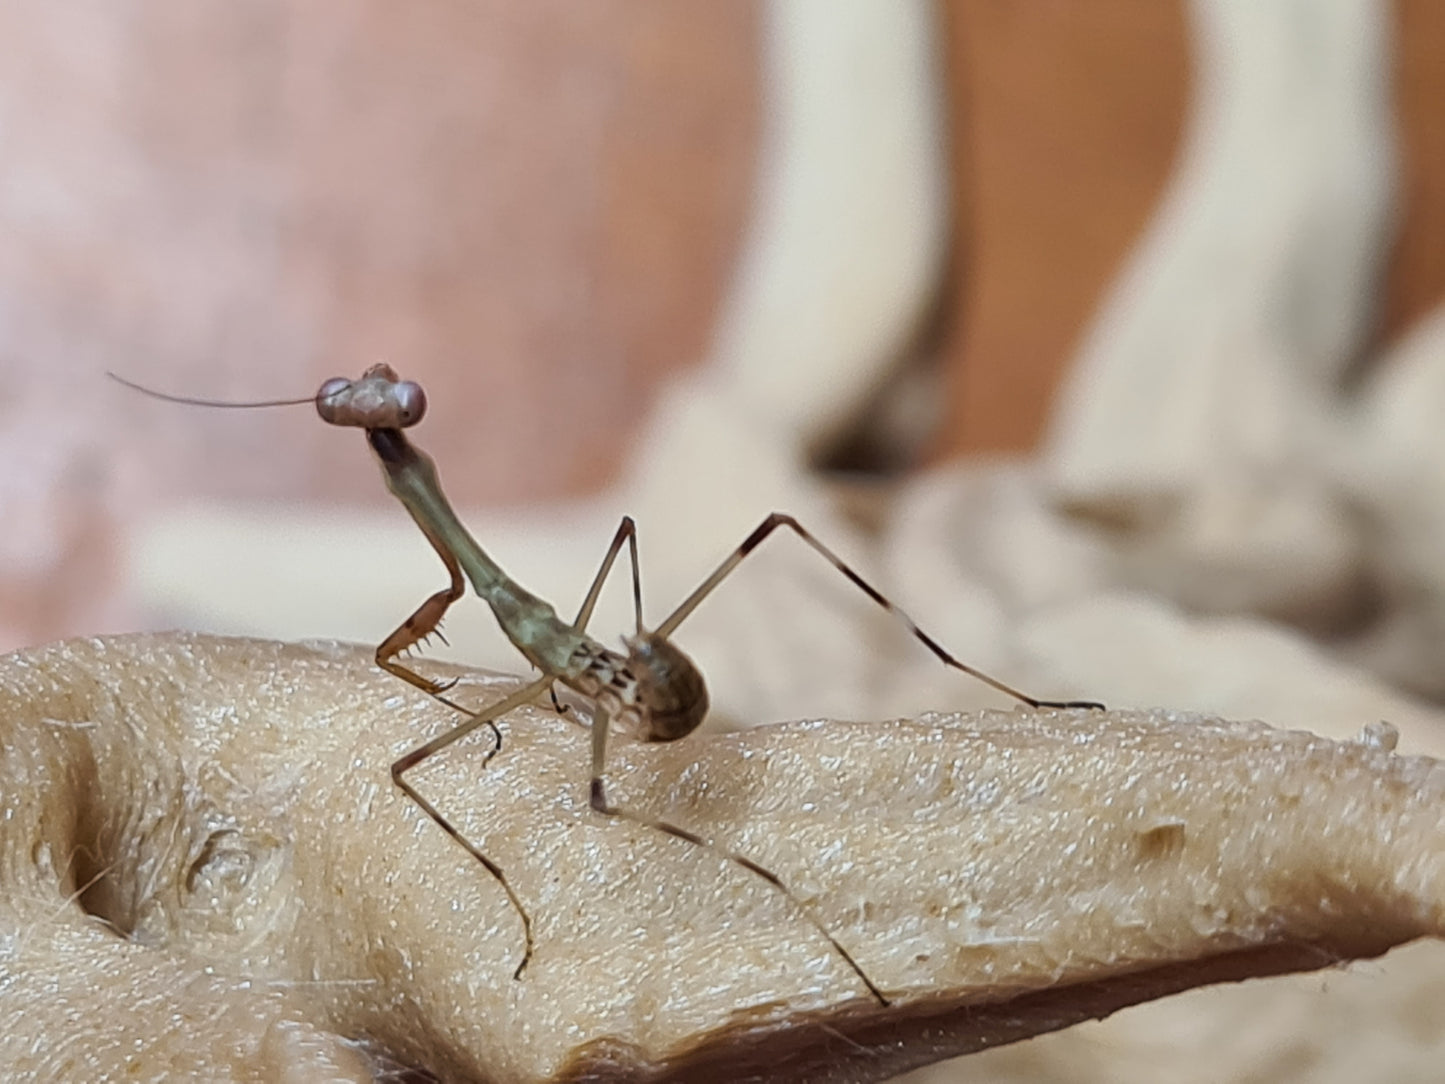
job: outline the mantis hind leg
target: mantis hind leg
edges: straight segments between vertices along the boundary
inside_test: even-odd
[[[628,544],[631,569],[636,633],[641,634],[643,630],[640,579],[635,523],[630,516],[623,516],[612,541],[573,623],[573,627],[579,631],[584,631],[593,613],[601,591],[624,542]]]
[[[848,966],[880,1005],[887,1008],[891,1003],[849,952],[827,928],[810,907],[795,895],[777,874],[742,854],[722,846],[696,833],[668,822],[644,816],[612,804],[607,799],[602,771],[608,722],[606,711],[599,704],[593,724],[592,761],[593,773],[590,788],[589,802],[593,810],[608,817],[628,821],[647,829],[655,830],[717,855],[765,881],[789,900]]]
[[[591,583],[571,627],[584,632],[593,614],[601,592],[625,542],[629,547],[629,555],[632,574],[632,588],[636,630],[640,635],[643,630],[642,622],[640,576],[635,523],[630,516],[623,516],[606,553]],[[559,715],[567,715],[567,707],[559,702],[554,686],[549,691],[554,708]]]
[[[736,550],[723,561],[655,630],[655,636],[667,637],[778,527],[787,527],[871,599],[899,621],[933,654],[948,667],[964,672],[991,687],[1031,707],[1070,709],[1077,708],[1103,710],[1103,703],[1085,700],[1048,700],[1036,698],[957,659],[917,625],[911,617],[888,599],[790,515],[775,512],[764,519]]]
[[[818,918],[811,908],[802,902],[776,874],[745,856],[721,846],[691,831],[665,821],[646,817],[610,803],[607,797],[605,779],[605,756],[611,718],[602,704],[596,704],[592,726],[591,755],[591,778],[589,786],[589,804],[594,811],[607,817],[628,821],[647,829],[655,830],[717,855],[766,881],[787,898],[857,976],[873,998],[886,1007],[891,1003],[851,955]],[[624,516],[574,623],[574,629],[583,630],[593,612],[602,587],[625,541],[628,545],[632,571],[635,626],[638,636],[644,635],[635,524],[630,517]]]

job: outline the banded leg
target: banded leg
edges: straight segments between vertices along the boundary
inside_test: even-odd
[[[641,610],[640,581],[635,524],[630,516],[624,516],[621,521],[607,552],[591,584],[572,626],[575,630],[584,631],[592,616],[601,591],[624,542],[629,543],[632,571],[633,591],[637,628],[641,632]],[[569,709],[557,699],[555,684],[547,690],[557,715],[566,715]]]
[[[532,701],[555,680],[549,675],[537,679],[494,704],[475,712],[461,709],[467,717],[464,722],[436,738],[410,751],[391,765],[391,773],[394,783],[489,872],[499,882],[522,921],[524,936],[524,954],[513,975],[518,980],[532,957],[534,947],[530,917],[500,867],[462,834],[423,796],[404,777],[405,773],[430,757],[483,725],[491,726],[496,732],[495,720],[515,708]]]
[[[592,771],[590,805],[598,813],[655,830],[716,854],[764,880],[788,899],[853,972],[882,1007],[889,1007],[891,1003],[854,958],[818,918],[813,909],[796,896],[777,874],[739,852],[728,849],[696,833],[666,821],[650,818],[610,804],[606,800],[603,776],[606,738],[609,720],[606,712],[599,703],[596,708],[593,722]]]
[[[793,893],[777,874],[742,854],[724,847],[689,830],[668,822],[644,816],[607,802],[605,787],[605,755],[610,719],[602,704],[595,704],[592,726],[592,774],[588,801],[593,810],[603,815],[655,830],[715,854],[761,878],[786,897],[857,976],[874,998],[885,1008],[891,1003],[851,955],[808,906]],[[637,635],[643,635],[640,578],[634,520],[624,516],[574,623],[575,628],[582,630],[591,616],[602,588],[624,543],[628,544],[632,570],[634,607]]]
[[[636,631],[640,637],[643,633],[640,576],[635,523],[630,516],[624,515],[573,623],[573,627],[579,631],[584,631],[624,543],[628,543],[631,568]],[[592,724],[592,777],[590,783],[590,803],[595,811],[612,816],[628,816],[623,812],[607,805],[603,777],[606,744],[610,723],[609,717],[600,704],[595,706]]]
[[[643,632],[640,575],[635,523],[630,516],[624,514],[573,623],[573,629],[584,631],[594,611],[601,592],[624,543],[628,545],[631,568],[636,632],[640,636]],[[594,809],[606,813],[605,800],[597,797],[602,791],[601,766],[605,757],[605,745],[610,721],[598,707],[591,725],[593,750],[592,803]]]
[[[957,659],[917,625],[909,615],[895,605],[789,515],[775,512],[769,515],[720,566],[699,585],[654,632],[658,637],[667,637],[778,527],[787,527],[876,603],[904,624],[921,643],[947,666],[964,672],[993,688],[1033,708],[1085,709],[1104,710],[1104,704],[1086,700],[1054,701],[1035,698]]]
[[[624,515],[573,623],[573,627],[579,631],[584,631],[593,613],[601,591],[624,542],[628,544],[631,567],[636,631],[639,635],[643,632],[640,577],[635,524],[631,517]]]

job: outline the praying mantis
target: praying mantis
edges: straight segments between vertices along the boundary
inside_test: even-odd
[[[779,528],[787,528],[911,631],[940,661],[1033,708],[1102,709],[1094,700],[1039,700],[957,659],[790,515],[773,512],[654,629],[643,622],[635,523],[624,515],[575,617],[569,623],[548,603],[512,580],[470,535],[446,499],[432,458],[412,444],[404,431],[423,420],[427,398],[419,383],[401,380],[391,367],[378,363],[357,379],[334,378],[325,382],[313,399],[237,404],[164,395],[110,374],[120,383],[164,400],[211,406],[268,406],[311,401],[327,424],[363,429],[390,491],[406,509],[444,563],[450,583],[427,599],[375,649],[376,664],[466,717],[458,725],[398,758],[390,767],[393,783],[483,866],[502,887],[523,927],[523,952],[512,978],[520,979],[534,952],[531,916],[498,864],[458,831],[406,778],[411,769],[484,725],[495,737],[487,760],[499,752],[503,740],[496,721],[518,707],[550,694],[555,705],[558,682],[592,703],[590,807],[601,815],[630,820],[723,856],[784,894],[854,973],[873,999],[886,1008],[891,1002],[850,953],[775,873],[682,827],[640,816],[609,802],[605,778],[607,740],[613,724],[625,719],[648,741],[675,741],[695,732],[707,714],[710,699],[700,670],[672,641],[673,634],[697,608],[759,545]],[[436,631],[447,610],[464,595],[467,581],[491,609],[506,637],[542,675],[481,710],[465,707],[448,695],[455,682],[434,682],[398,660]],[[630,562],[635,628],[623,641],[625,654],[605,647],[586,632],[601,591],[625,544]]]

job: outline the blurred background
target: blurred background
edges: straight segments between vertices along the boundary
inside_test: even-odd
[[[157,0],[56,5],[19,0],[0,7],[0,514],[0,646],[155,627],[378,642],[443,580],[434,555],[385,492],[359,432],[327,429],[309,408],[224,412],[148,401],[105,380],[106,369],[172,394],[239,400],[310,395],[323,379],[385,361],[428,388],[432,412],[417,434],[480,540],[534,591],[574,606],[623,512],[639,519],[649,617],[655,622],[772,508],[794,511],[961,656],[1039,694],[1223,712],[1345,735],[1381,717],[1400,725],[1407,751],[1445,750],[1445,426],[1445,8],[1424,0],[1103,0],[1085,5],[1035,0],[594,0],[590,3]],[[1303,981],[1192,995],[934,1072],[938,1079],[1434,1079],[1445,1016],[1421,970]],[[998,703],[933,666],[826,566],[780,537],[687,624],[683,639],[709,672],[724,723]],[[458,658],[516,670],[520,661],[473,602],[447,625]],[[596,619],[600,634],[626,629],[627,599],[619,590]]]

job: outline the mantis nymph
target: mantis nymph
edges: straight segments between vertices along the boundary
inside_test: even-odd
[[[450,576],[450,584],[427,599],[375,650],[378,665],[466,716],[465,721],[400,758],[390,767],[394,782],[489,871],[504,889],[523,924],[524,951],[513,977],[520,977],[534,952],[530,916],[498,865],[467,839],[405,779],[407,771],[485,724],[493,730],[498,751],[502,740],[495,721],[517,707],[548,695],[559,682],[593,704],[590,806],[601,814],[629,819],[724,856],[785,894],[882,1006],[890,1001],[837,939],[776,874],[740,854],[730,852],[685,829],[628,812],[609,803],[605,784],[606,744],[611,724],[625,717],[649,741],[674,741],[690,734],[703,722],[709,704],[705,681],[695,664],[671,641],[674,631],[777,528],[788,528],[879,605],[894,615],[941,661],[1034,708],[1097,709],[1103,706],[1091,701],[1038,700],[958,660],[789,515],[773,512],[653,630],[643,625],[635,523],[624,516],[576,616],[567,622],[551,605],[509,578],[463,527],[442,491],[434,463],[402,432],[423,418],[427,401],[421,385],[400,379],[388,365],[375,365],[356,381],[338,377],[325,382],[313,400],[321,417],[330,424],[363,428],[390,490],[405,507],[439,555]],[[399,656],[436,631],[446,610],[463,596],[467,580],[491,608],[505,635],[542,675],[499,701],[475,711],[448,697],[451,684],[432,681],[397,661]],[[606,579],[625,544],[631,565],[635,621],[634,633],[624,639],[625,652],[610,650],[585,631]],[[210,405],[277,405],[281,403],[225,404],[161,395],[169,400]]]

